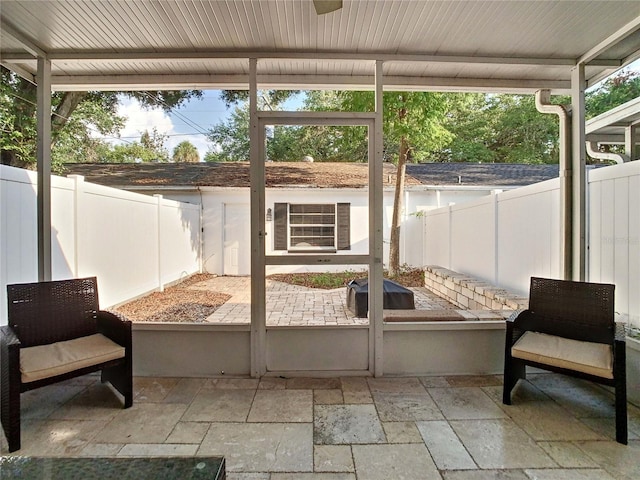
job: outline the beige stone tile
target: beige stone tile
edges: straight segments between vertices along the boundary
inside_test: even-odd
[[[544,389],[543,391],[573,415],[579,418],[615,417],[614,400],[613,395],[595,385],[589,385],[582,388],[563,389],[557,388],[553,388]]]
[[[210,424],[203,422],[178,422],[173,430],[167,439],[165,443],[182,444],[200,444],[209,428]]]
[[[490,419],[488,420],[476,420],[450,421],[451,426],[476,463],[483,469],[519,468],[536,468],[557,467],[555,463],[526,433],[510,420],[500,419]]]
[[[313,422],[313,392],[310,390],[258,390],[253,401],[247,420],[249,422]]]
[[[61,406],[85,390],[87,386],[82,384],[70,385],[55,384],[26,392],[20,395],[21,407],[21,418],[23,422],[32,419],[43,419],[47,418]],[[115,395],[111,394],[114,398],[117,402]]]
[[[182,419],[184,421],[213,422],[241,422],[246,421],[253,399],[255,392],[254,390],[236,390],[214,389],[207,390],[203,389],[196,396],[193,401],[188,407]]]
[[[565,468],[594,468],[598,465],[572,442],[538,442],[538,444],[546,453],[550,455],[559,466]]]
[[[134,403],[132,407],[122,411],[103,429],[96,435],[95,441],[101,443],[160,443],[164,442],[184,413],[187,406],[178,404]]]
[[[442,376],[435,376],[431,377],[419,377],[419,380],[425,388],[445,388],[450,386],[446,378]]]
[[[525,474],[532,480],[616,480],[605,471],[600,469],[535,469],[533,470],[525,470]]]
[[[538,402],[506,407],[505,411],[515,423],[528,433],[536,441],[578,440],[596,440],[603,439],[602,436],[574,417],[557,404],[549,402]]]
[[[345,404],[369,404],[373,403],[373,398],[368,391],[343,391],[343,398]]]
[[[159,457],[190,456],[194,456],[199,446],[198,444],[159,444],[127,444],[121,449],[117,456],[122,457],[131,457],[146,456]]]
[[[276,473],[271,476],[271,480],[356,480],[355,474],[349,473]]]
[[[226,480],[270,480],[272,476],[268,473],[252,473],[230,472],[227,471]]]
[[[640,477],[640,441],[630,441],[628,447],[612,441],[602,442],[591,441],[593,442],[576,442],[576,445],[602,468],[612,475],[615,479],[636,480]]]
[[[258,388],[261,389],[273,390],[278,389],[286,389],[286,379],[277,377],[261,377]]]
[[[95,458],[98,457],[112,457],[117,455],[117,454],[124,445],[122,444],[108,443],[88,443],[78,454],[78,456]]]
[[[402,421],[398,422],[384,422],[382,423],[387,439],[387,443],[422,443],[422,438],[416,426],[415,422],[411,421]]]
[[[164,377],[134,377],[134,402],[161,402],[174,387],[175,387],[179,380],[178,378]]]
[[[54,419],[81,420],[109,420],[116,416],[119,411],[123,409],[123,403],[120,396],[116,394],[112,388],[106,384],[97,383],[85,389],[80,393],[52,412],[49,418]]]
[[[387,422],[396,421],[439,420],[444,418],[442,414],[432,399],[425,391],[421,394],[374,393],[373,397],[380,419]]]
[[[367,379],[371,393],[386,393],[409,394],[415,394],[417,395],[424,394],[426,390],[417,378],[413,377],[405,377],[401,378],[369,378]]]
[[[21,448],[16,454],[27,456],[72,456],[77,455],[93,440],[96,433],[106,425],[106,421],[66,420],[35,420],[22,423],[21,438]]]
[[[316,445],[314,448],[314,471],[319,472],[355,472],[354,468],[351,447],[348,445]]]
[[[452,376],[447,376],[446,379],[449,385],[453,387],[482,387],[502,385],[502,377],[495,375],[454,375]]]
[[[298,378],[291,378],[286,380],[286,389],[337,389],[341,387],[341,383],[339,378],[309,378],[302,377]]]
[[[444,415],[448,420],[457,419],[479,419],[506,418],[506,415],[499,406],[488,397],[480,388],[469,387],[467,388],[428,389],[429,393]]]
[[[443,471],[443,480],[530,480],[522,470],[462,470],[458,471]]]
[[[314,410],[314,444],[351,444],[384,443],[386,439],[375,409],[373,405],[317,405]]]
[[[311,424],[255,423],[250,424],[240,423],[213,423],[210,428],[197,453],[198,456],[225,455],[227,470],[231,472],[313,472],[313,455],[312,428]]]
[[[202,387],[206,380],[202,378],[181,378],[175,386],[171,390],[164,399],[164,403],[178,403],[189,404],[195,397]]]
[[[259,379],[247,378],[219,378],[217,379],[211,379],[205,382],[203,386],[204,389],[229,389],[233,390],[238,389],[245,389],[249,390],[258,389]]]
[[[455,470],[476,469],[477,466],[449,424],[445,421],[422,421],[416,423],[418,430],[438,469],[443,470]]]
[[[356,473],[358,479],[379,480],[395,479],[400,480],[440,480],[441,478],[425,446],[416,444],[407,445],[353,445],[353,451]]]
[[[314,397],[314,404],[343,404],[344,402],[342,391],[341,389],[322,389],[313,391]]]
[[[611,440],[615,440],[616,434],[615,418],[607,417],[602,417],[600,418],[581,418],[580,421],[591,429],[596,432],[604,439]],[[628,418],[628,440],[640,440],[640,436],[634,431],[634,426],[631,418]]]

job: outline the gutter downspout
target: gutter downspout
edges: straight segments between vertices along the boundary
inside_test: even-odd
[[[559,115],[559,168],[561,203],[561,269],[564,279],[572,279],[572,233],[573,229],[572,202],[573,192],[572,188],[571,137],[571,105],[558,105],[550,103],[550,89],[535,91],[535,104],[538,111],[542,113]]]
[[[598,150],[598,143],[593,141],[587,141],[586,144],[587,153],[593,158],[600,160],[605,160],[614,161],[618,164],[626,162],[630,160],[627,155],[608,152],[602,152]]]

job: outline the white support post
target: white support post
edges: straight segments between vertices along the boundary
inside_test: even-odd
[[[161,223],[162,211],[162,204],[163,196],[160,194],[155,194],[153,195],[156,199],[156,211],[157,229],[156,233],[157,257],[157,270],[158,288],[159,292],[163,292],[164,290],[163,274],[162,265],[162,231]]]
[[[572,236],[573,256],[572,260],[573,270],[573,280],[584,281],[586,276],[586,174],[585,91],[586,85],[584,63],[580,63],[572,69],[571,77],[572,105],[572,145],[571,154],[572,176]]]
[[[369,143],[369,282],[368,290],[369,306],[370,350],[373,365],[370,364],[370,370],[377,377],[383,375],[383,280],[383,142],[383,77],[382,72],[383,62],[379,60],[375,62],[375,116],[373,132],[370,132],[374,140]]]
[[[37,189],[37,221],[38,243],[38,281],[50,281],[52,277],[51,232],[51,62],[46,58],[38,56],[37,65],[37,175],[38,180]]]
[[[260,377],[266,373],[266,321],[265,276],[266,272],[265,263],[265,222],[264,218],[265,210],[264,132],[259,130],[259,123],[257,101],[257,59],[251,57],[249,74],[250,134],[250,172],[251,196],[250,200],[251,210],[251,373],[253,377]]]
[[[628,161],[632,161],[636,159],[635,152],[635,145],[637,129],[638,125],[630,125],[625,128],[625,154],[628,158]]]

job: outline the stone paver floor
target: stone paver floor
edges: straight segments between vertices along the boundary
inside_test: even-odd
[[[346,307],[346,287],[329,290],[317,289],[294,285],[266,279],[266,321],[268,326],[287,325],[359,325],[368,324],[368,318],[356,318]],[[250,277],[219,276],[200,283],[190,288],[207,289],[232,295],[230,299],[207,318],[208,322],[220,324],[250,324],[250,308],[251,302]],[[455,309],[453,305],[433,294],[424,287],[409,288],[414,292],[414,300],[416,309],[428,310],[439,309]]]
[[[552,374],[532,374],[515,389],[512,407],[501,404],[501,376],[455,376],[387,378],[356,377],[324,378],[163,378],[135,377],[135,404],[125,411],[119,398],[93,374],[22,394],[22,448],[17,455],[79,457],[176,456],[226,456],[228,480],[422,480],[492,480],[562,479],[601,480],[640,478],[640,409],[629,405],[629,446],[614,442],[613,395],[602,387]],[[7,455],[6,441],[0,434],[1,454]]]

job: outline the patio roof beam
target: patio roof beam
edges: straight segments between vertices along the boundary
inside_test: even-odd
[[[151,50],[133,50],[125,52],[109,52],[88,50],[83,52],[73,51],[53,51],[48,53],[48,57],[53,61],[78,62],[107,62],[118,61],[153,62],[159,60],[172,60],[181,61],[215,59],[241,59],[256,58],[260,60],[276,59],[325,60],[404,62],[502,65],[541,66],[570,66],[575,65],[575,58],[527,57],[454,55],[440,55],[417,53],[397,53],[380,51],[372,52],[310,51],[301,50],[291,51],[252,51],[234,50],[230,51],[212,50],[169,50],[160,52]],[[609,66],[614,67],[619,65],[619,60],[599,59],[593,59],[593,66]],[[7,59],[15,61],[24,61],[32,58],[22,54],[9,52],[5,55]]]
[[[52,80],[53,89],[61,91],[84,91],[88,89],[101,90],[133,90],[166,89],[170,90],[207,88],[248,90],[248,76],[244,74],[198,74],[180,75],[145,74],[115,75],[53,75]],[[427,77],[387,76],[385,82],[384,91],[460,91],[518,93],[533,93],[540,89],[549,89],[555,94],[568,94],[572,86],[569,80],[541,79],[460,78],[448,77]],[[298,89],[302,88],[315,89],[372,90],[374,82],[373,76],[327,75],[285,75],[265,74],[260,76],[259,88],[270,89]]]
[[[30,83],[35,85],[37,84],[36,79],[36,75],[35,75],[23,68],[17,65],[10,63],[0,62],[0,64],[9,70],[13,72],[22,78]]]
[[[30,55],[24,57],[25,60],[33,60],[33,57],[42,58],[48,57],[48,54],[31,39],[18,29],[13,26],[9,21],[8,23],[4,17],[0,17],[0,29],[4,34],[8,34],[21,44],[22,46]],[[6,59],[7,55],[3,55],[3,59]]]
[[[586,52],[577,60],[576,65],[585,65],[594,60],[603,53],[640,29],[640,16],[638,16],[592,48]]]

